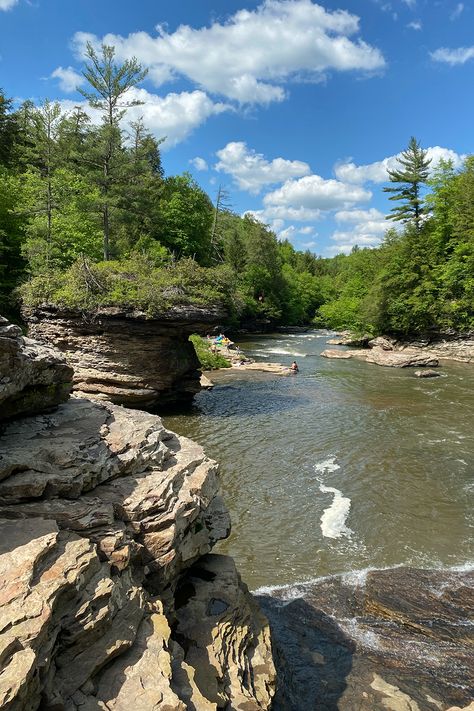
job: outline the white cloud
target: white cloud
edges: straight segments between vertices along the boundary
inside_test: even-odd
[[[125,36],[109,34],[100,39],[84,32],[75,33],[74,42],[77,53],[82,56],[87,40],[97,44],[101,42],[114,45],[119,59],[136,56],[139,61],[150,69],[150,78],[158,85],[177,76],[185,76],[208,92],[221,94],[242,103],[264,104],[285,99],[284,83],[302,77],[316,79],[331,70],[340,71],[356,70],[366,72],[378,71],[384,67],[385,61],[380,50],[353,36],[359,32],[359,17],[344,10],[329,11],[309,0],[266,0],[254,10],[240,10],[223,22],[215,22],[209,27],[197,29],[182,24],[174,33],[168,33],[163,26],[158,26],[156,37],[142,31]]]
[[[52,72],[51,77],[59,79],[59,84],[62,91],[69,93],[74,92],[78,87],[84,83],[84,77],[73,69],[72,67],[63,68],[61,65]]]
[[[448,64],[452,66],[460,64],[464,64],[468,61],[474,58],[474,46],[469,47],[463,47],[454,49],[444,48],[440,48],[430,53],[431,58],[435,61]]]
[[[361,185],[367,182],[382,183],[388,181],[388,170],[392,170],[398,166],[399,154],[397,154],[373,163],[359,166],[350,160],[336,164],[334,169],[336,177],[340,180],[353,184]],[[452,160],[455,168],[461,167],[466,157],[465,155],[457,153],[451,149],[435,146],[427,149],[427,155],[431,160],[430,168],[431,170],[437,167],[441,159],[448,160]]]
[[[465,5],[461,2],[459,2],[453,11],[450,16],[450,20],[453,21],[460,17],[464,10]]]
[[[17,4],[18,4],[19,0],[0,0],[0,10],[2,10],[6,11],[11,9]]]
[[[298,233],[304,235],[309,235],[314,234],[314,228],[309,226],[306,226],[299,229],[298,228]]]
[[[188,162],[192,165],[193,165],[196,170],[201,171],[207,171],[208,169],[208,165],[206,161],[202,158],[200,157],[195,157]]]
[[[335,215],[335,220],[338,222],[359,223],[366,222],[364,223],[384,220],[384,214],[375,208],[371,208],[367,210],[362,210],[358,209],[338,211]]]
[[[266,208],[280,207],[284,209],[319,210],[325,211],[327,210],[347,208],[356,203],[367,201],[372,197],[371,192],[357,185],[350,185],[333,179],[327,180],[317,175],[309,175],[296,180],[287,180],[282,187],[265,195],[263,202]]]
[[[227,105],[220,103],[215,103],[203,92],[198,90],[191,92],[171,93],[163,97],[149,92],[145,89],[133,88],[127,94],[127,100],[137,100],[142,101],[144,105],[134,106],[128,109],[125,119],[127,124],[142,117],[147,128],[158,138],[167,137],[162,146],[163,150],[167,150],[185,139],[200,125],[210,117],[230,109]],[[86,102],[80,102],[81,107],[86,111],[94,122],[98,123],[101,119],[98,111],[90,108]],[[64,100],[60,102],[65,110],[73,110],[79,103],[69,100]]]
[[[307,222],[312,222],[321,219],[322,214],[320,209],[316,209],[287,207],[283,206],[269,205],[262,210],[252,211],[247,211],[259,220],[266,224],[270,224],[276,220],[286,221]]]
[[[268,162],[262,155],[247,147],[246,142],[231,142],[216,153],[219,160],[215,167],[216,170],[230,174],[233,178],[238,188],[257,194],[264,185],[269,185],[283,182],[289,178],[307,175],[310,171],[309,165],[301,161],[293,161],[277,158]]]
[[[413,21],[407,24],[407,27],[416,31],[421,31],[422,29],[422,24],[420,20],[416,20],[418,21]]]
[[[416,6],[416,0],[403,0],[403,1],[410,9],[414,9]]]
[[[393,226],[392,222],[386,220],[384,214],[375,208],[371,208],[367,210],[356,209],[340,211],[336,213],[335,218],[336,222],[354,226],[341,230],[337,230],[331,236],[331,240],[338,243],[328,249],[329,254],[341,253],[348,253],[356,245],[363,247],[374,247],[379,245],[384,235],[389,228]]]

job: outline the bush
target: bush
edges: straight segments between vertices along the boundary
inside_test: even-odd
[[[99,307],[112,306],[140,309],[152,317],[174,306],[195,304],[201,306],[222,305],[233,310],[234,277],[226,266],[202,268],[192,258],[161,266],[155,266],[144,257],[137,255],[127,260],[93,263],[83,258],[78,260],[66,271],[36,276],[20,287],[19,292],[23,302],[31,308],[46,303],[84,310],[92,310]]]
[[[204,370],[210,370],[231,367],[231,363],[223,356],[219,353],[213,353],[210,349],[210,345],[206,339],[196,334],[192,334],[189,339],[193,344],[198,358],[203,369]]]

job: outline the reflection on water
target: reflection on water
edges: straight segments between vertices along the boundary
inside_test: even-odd
[[[233,534],[218,550],[234,555],[244,579],[252,587],[289,583],[349,570],[407,564],[426,566],[462,565],[472,559],[472,503],[474,471],[474,366],[452,363],[441,367],[447,377],[421,380],[414,377],[412,370],[385,368],[351,360],[328,360],[319,357],[328,335],[320,332],[260,337],[239,344],[258,360],[289,362],[297,358],[301,373],[281,378],[266,374],[218,372],[214,390],[199,394],[192,414],[165,417],[166,426],[201,443],[209,455],[221,462],[222,488],[233,519]]]

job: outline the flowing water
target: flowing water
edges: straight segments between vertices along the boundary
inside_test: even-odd
[[[346,571],[404,565],[423,567],[467,566],[473,560],[474,430],[474,366],[455,363],[442,364],[443,378],[417,379],[411,369],[386,368],[351,360],[330,360],[319,357],[330,335],[319,330],[303,334],[259,336],[238,343],[244,351],[259,361],[289,363],[296,358],[301,371],[284,378],[262,373],[220,371],[213,376],[217,387],[198,395],[192,413],[164,417],[166,426],[201,443],[209,456],[220,462],[223,494],[232,515],[233,529],[230,539],[215,549],[234,556],[244,580],[254,589],[264,586],[285,585]]]

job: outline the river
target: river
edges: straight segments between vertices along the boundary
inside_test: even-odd
[[[422,567],[466,566],[473,560],[474,428],[474,366],[451,362],[442,364],[442,377],[427,379],[414,378],[413,370],[382,367],[352,360],[330,360],[319,357],[330,334],[313,330],[303,334],[255,336],[239,342],[244,351],[259,361],[289,363],[296,358],[301,372],[285,377],[260,373],[219,371],[212,376],[216,383],[215,389],[198,394],[191,413],[164,417],[165,426],[202,444],[209,456],[220,462],[223,493],[234,523],[230,539],[215,548],[234,557],[243,578],[251,589],[291,584],[341,572],[406,565]]]

